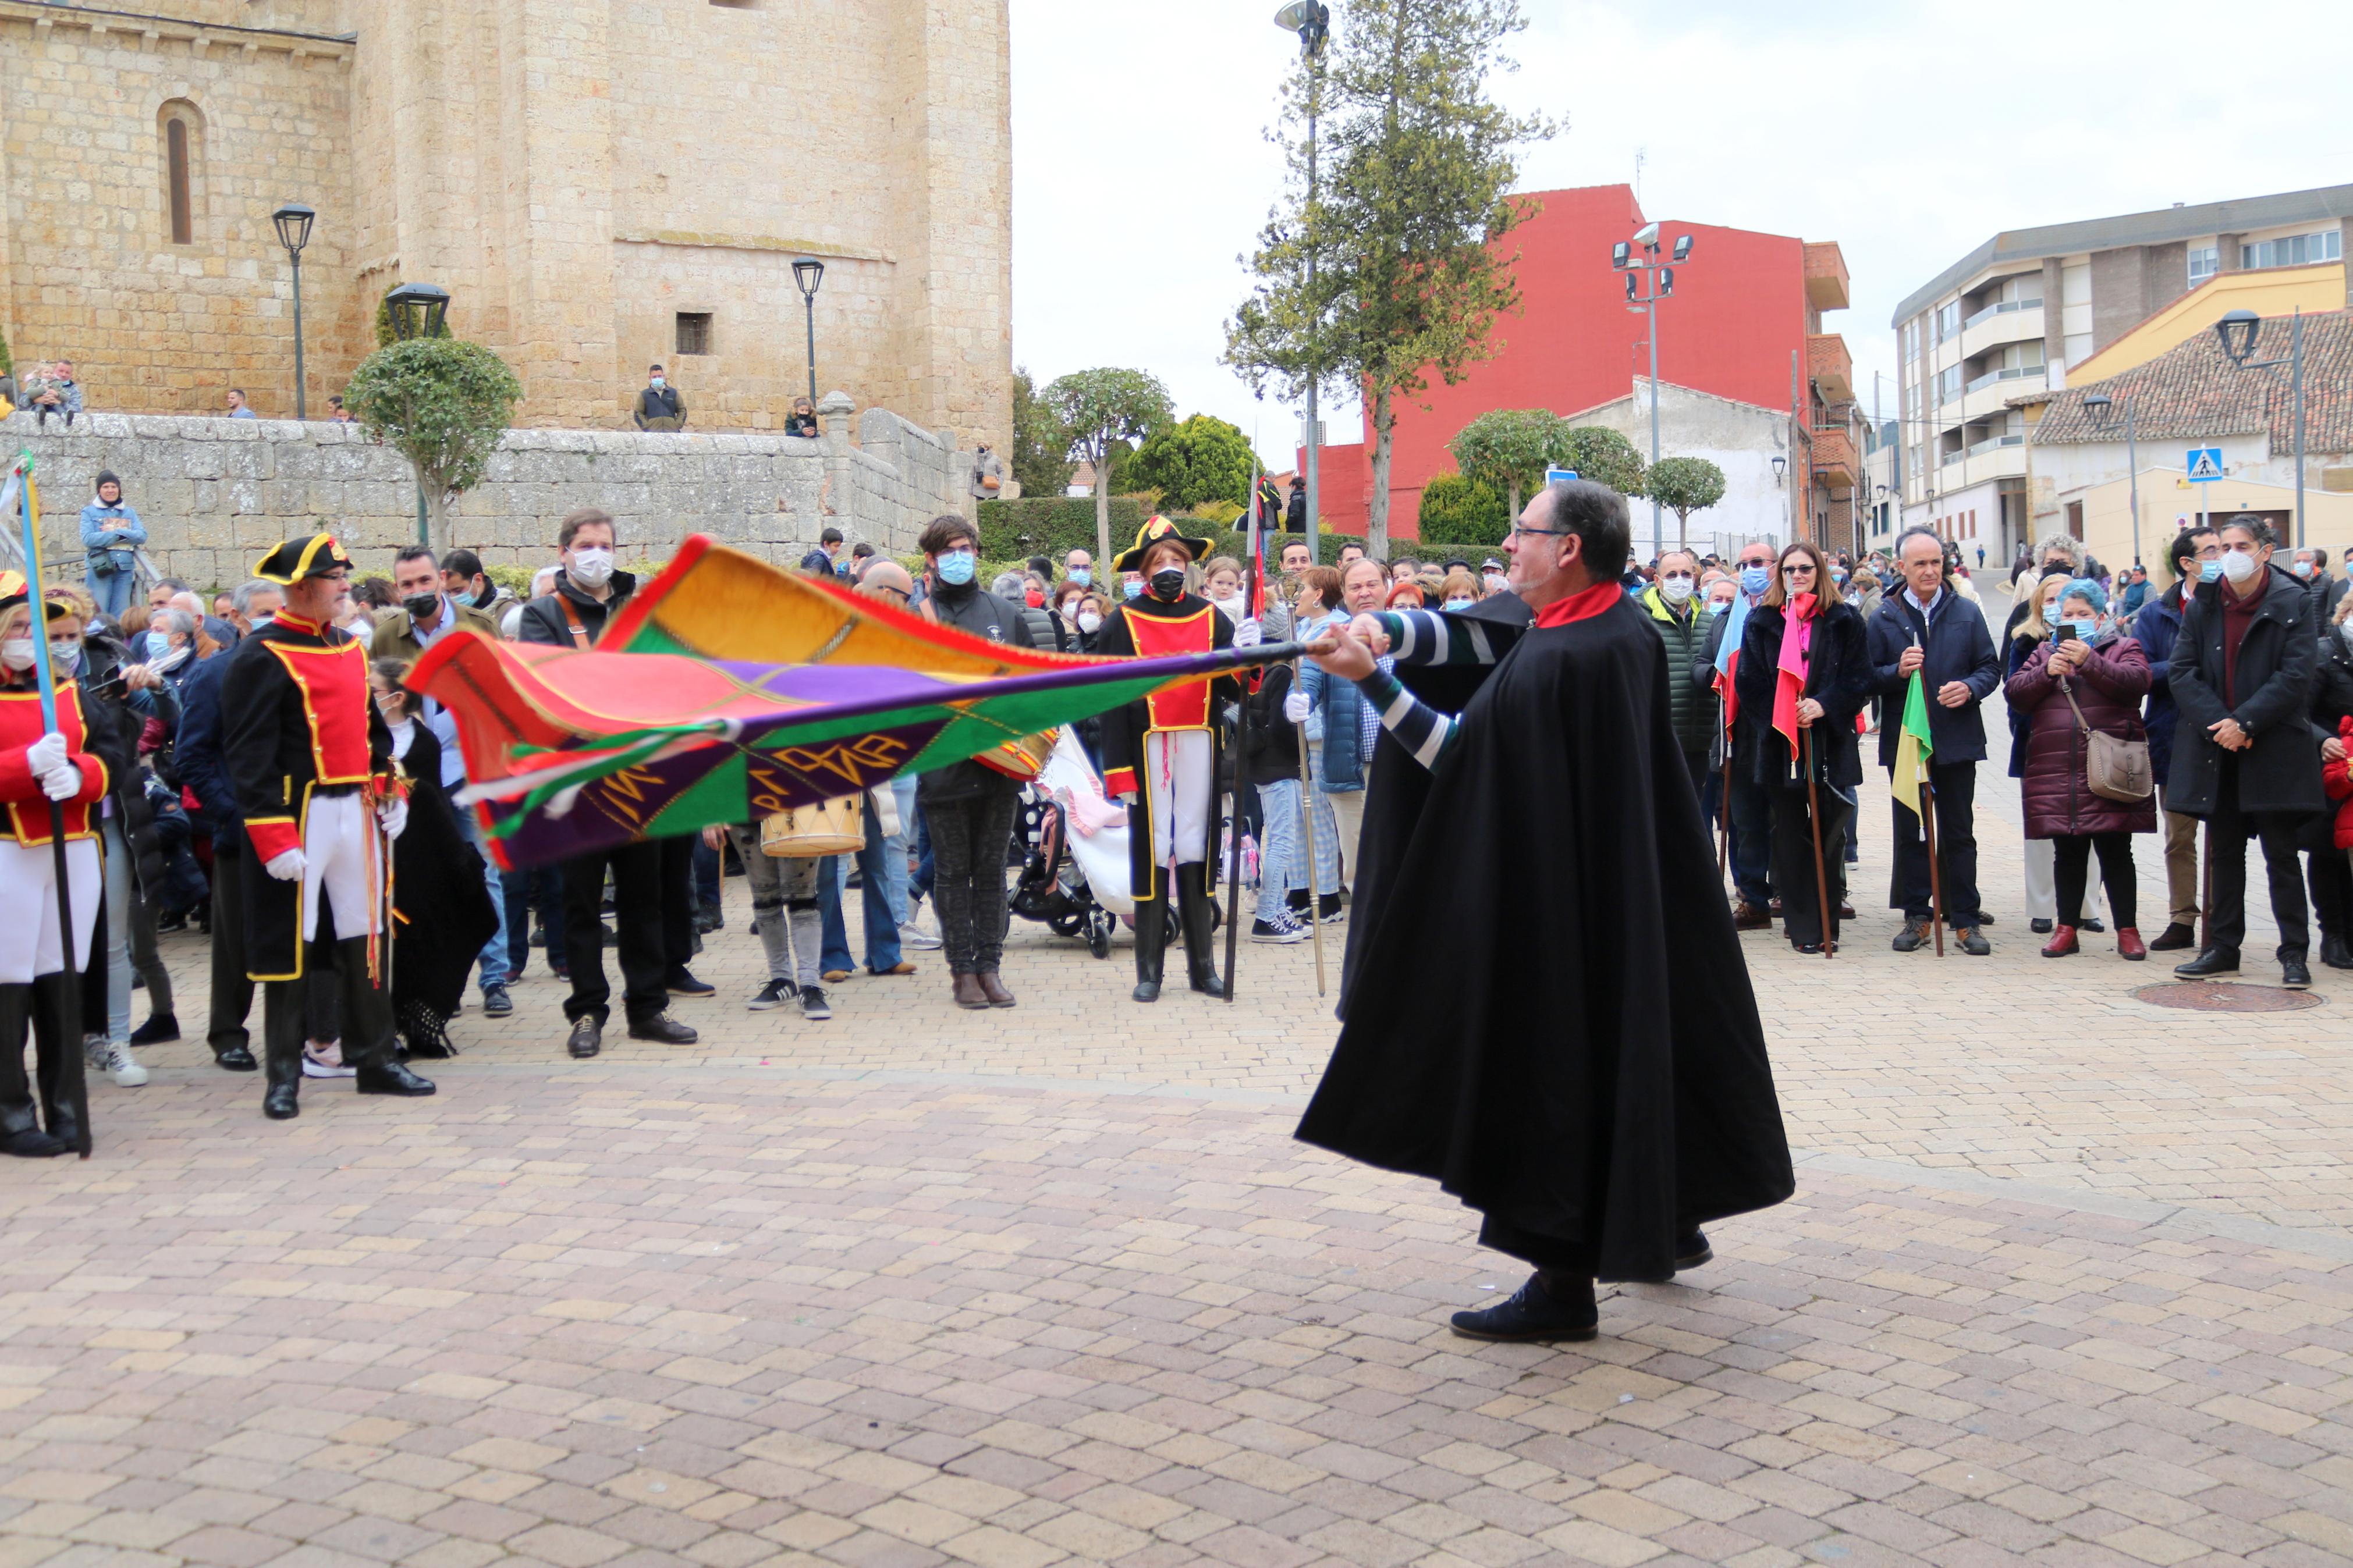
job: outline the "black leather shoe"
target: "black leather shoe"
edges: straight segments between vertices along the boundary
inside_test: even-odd
[[[2326,937],[2321,947],[2321,962],[2327,966],[2337,969],[2353,969],[2353,944],[2349,944],[2343,935]]]
[[[666,981],[666,988],[670,995],[693,998],[709,998],[715,995],[716,987],[693,975],[686,967],[681,966],[671,971]]]
[[[2103,921],[2094,917],[2084,917],[2077,928],[2080,931],[2096,933],[2105,932],[2106,929]]]
[[[216,1065],[224,1070],[241,1073],[258,1071],[259,1063],[248,1047],[233,1046],[215,1052]]]
[[[129,1042],[134,1047],[178,1040],[182,1036],[174,1013],[166,1011],[154,1013],[130,1036]]]
[[[2306,961],[2299,957],[2282,959],[2284,988],[2291,990],[2306,990],[2311,987],[2311,974]]]
[[[2196,932],[2192,926],[2179,922],[2170,922],[2160,936],[2147,944],[2150,952],[2189,950],[2196,945]]]
[[[2036,919],[2030,921],[2030,931],[2035,934],[2051,934],[2054,929],[2054,921],[2051,919]]]
[[[355,1091],[360,1094],[402,1097],[426,1097],[437,1093],[437,1086],[399,1062],[394,1061],[373,1067],[362,1067],[355,1071]]]
[[[2240,967],[2240,951],[2235,948],[2214,947],[2204,950],[2197,958],[2176,966],[2174,973],[2186,978],[2200,978],[2221,974],[2236,974]]]
[[[628,1031],[628,1037],[676,1046],[692,1045],[699,1040],[699,1033],[692,1027],[678,1023],[665,1013],[629,1025]]]
[[[569,1055],[575,1059],[586,1059],[596,1057],[601,1049],[601,1025],[593,1016],[584,1016],[575,1021],[568,1036],[566,1047]]]
[[[50,1158],[62,1155],[69,1152],[69,1146],[37,1127],[28,1127],[19,1131],[0,1135],[0,1155],[22,1158]]]
[[[298,1087],[295,1083],[272,1083],[266,1091],[263,1106],[265,1116],[272,1120],[289,1120],[300,1115]]]
[[[1713,1260],[1715,1255],[1704,1231],[1695,1228],[1692,1233],[1677,1241],[1674,1266],[1678,1272],[1696,1268]]]
[[[1453,1332],[1463,1337],[1501,1342],[1532,1342],[1591,1340],[1598,1335],[1598,1310],[1589,1279],[1583,1281],[1581,1296],[1565,1301],[1546,1289],[1538,1275],[1533,1275],[1515,1294],[1493,1308],[1453,1313],[1451,1322]]]

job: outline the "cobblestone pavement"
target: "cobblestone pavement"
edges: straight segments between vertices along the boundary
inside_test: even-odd
[[[1801,1174],[1796,1201],[1715,1228],[1718,1260],[1673,1285],[1608,1292],[1599,1342],[1552,1350],[1456,1341],[1444,1315],[1515,1287],[1518,1272],[1472,1246],[1471,1218],[1424,1183],[1363,1170],[1293,1142],[1289,1131],[1331,1041],[1307,948],[1245,947],[1241,1003],[1127,1004],[1125,966],[1018,923],[1006,966],[1018,1010],[957,1013],[934,953],[914,979],[851,979],[827,1025],[740,1007],[757,981],[740,891],[700,968],[722,999],[678,1005],[705,1041],[683,1052],[620,1040],[587,1065],[564,1058],[556,986],[538,969],[502,1025],[467,1014],[432,1101],[356,1100],[345,1084],[308,1085],[301,1121],[265,1123],[257,1079],[218,1074],[197,1040],[152,1050],[148,1088],[94,1087],[100,1156],[0,1171],[0,1568],[135,1565],[841,1564],[1499,1564],[1551,1563],[2343,1563],[2353,1560],[2353,1226],[2348,1226],[2353,984],[2323,970],[2313,1011],[2217,1017],[2132,1000],[2164,966],[2031,955],[2012,826],[1984,824],[1993,959],[1894,955],[1868,887],[1884,886],[1885,805],[1869,794],[1853,944],[1832,962],[1746,938]],[[201,944],[167,938],[185,1022],[204,1016]]]

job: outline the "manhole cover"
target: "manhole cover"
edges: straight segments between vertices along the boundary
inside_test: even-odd
[[[2290,991],[2268,986],[2195,981],[2151,984],[2136,989],[2130,994],[2137,1000],[2163,1007],[2211,1012],[2259,1013],[2300,1010],[2322,1005],[2324,998],[2312,993]]]

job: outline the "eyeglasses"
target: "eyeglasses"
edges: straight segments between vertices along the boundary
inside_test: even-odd
[[[1813,574],[1817,569],[1811,563],[1795,562],[1785,565],[1782,569],[1785,575]]]
[[[1661,574],[1662,581],[1674,581],[1692,582],[1696,579],[1692,572],[1666,572]]]
[[[1532,528],[1514,522],[1510,531],[1510,536],[1514,539],[1525,535],[1565,536],[1572,531]]]

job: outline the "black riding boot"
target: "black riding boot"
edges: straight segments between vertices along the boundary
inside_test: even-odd
[[[81,1030],[68,1027],[68,993],[64,974],[54,972],[38,975],[29,988],[31,1023],[36,1047],[36,1070],[47,1133],[68,1149],[79,1149],[81,1138],[80,1109],[86,1090],[81,1087],[85,1067]]]
[[[1213,965],[1217,907],[1205,888],[1206,868],[1203,862],[1180,863],[1176,869],[1176,896],[1183,937],[1187,949],[1188,978],[1191,990],[1221,998],[1226,990]]]
[[[1134,1001],[1155,1002],[1159,995],[1164,973],[1167,902],[1165,893],[1160,897],[1134,901],[1135,963],[1137,983],[1132,994]]]
[[[412,1097],[434,1095],[437,1087],[410,1069],[398,1059],[393,1007],[387,992],[368,973],[367,938],[360,937],[339,942],[337,963],[342,980],[343,1037],[345,1061],[355,1068],[354,1087],[357,1093]]]
[[[32,987],[28,984],[0,985],[0,1154],[22,1157],[49,1157],[65,1152],[65,1147],[41,1130],[23,1058],[29,1028]]]
[[[302,1077],[302,1055],[306,1038],[308,981],[267,981],[263,985],[266,1089],[264,1101],[265,1115],[273,1120],[289,1120],[300,1114],[299,1091]]]

